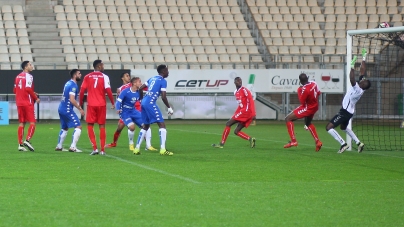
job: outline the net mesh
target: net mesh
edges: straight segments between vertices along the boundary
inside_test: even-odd
[[[352,127],[360,140],[365,143],[367,150],[404,150],[404,145],[403,110],[404,102],[403,98],[404,88],[404,32],[395,32],[391,33],[383,33],[360,35],[353,36],[353,51],[352,55],[357,55],[360,60],[360,52],[362,48],[368,48],[368,56],[366,62],[366,70],[367,78],[372,82],[372,87],[366,91],[357,104]],[[355,67],[355,71],[359,74],[360,62]]]

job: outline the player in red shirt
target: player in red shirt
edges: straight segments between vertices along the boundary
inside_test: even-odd
[[[299,100],[301,105],[291,112],[285,119],[289,135],[291,140],[288,144],[284,145],[284,148],[289,148],[294,146],[298,146],[294,131],[294,126],[293,121],[304,118],[305,122],[305,129],[310,131],[315,141],[316,145],[316,152],[320,150],[322,146],[322,142],[319,140],[315,126],[311,122],[314,116],[318,109],[318,98],[320,94],[320,91],[317,85],[313,80],[309,82],[306,74],[303,73],[299,75],[299,79],[302,86],[299,87],[297,91]]]
[[[92,144],[93,150],[90,155],[96,155],[99,153],[97,147],[94,130],[93,128],[95,123],[99,123],[100,135],[100,142],[101,150],[100,155],[106,155],[104,150],[105,146],[106,134],[105,128],[106,118],[106,101],[105,94],[107,94],[112,106],[111,108],[114,109],[114,101],[110,86],[110,81],[108,76],[103,73],[104,69],[104,65],[101,60],[96,60],[92,63],[95,71],[90,73],[85,76],[80,90],[80,106],[83,106],[84,100],[84,94],[87,90],[87,101],[88,103],[87,108],[86,119],[89,139]]]
[[[213,147],[218,148],[223,148],[230,131],[231,126],[237,123],[239,123],[234,131],[234,133],[242,139],[249,140],[251,148],[255,148],[255,143],[256,139],[240,131],[245,127],[246,129],[256,117],[256,114],[254,101],[250,91],[242,85],[242,80],[239,76],[234,79],[234,83],[237,89],[235,90],[234,94],[238,103],[238,107],[232,117],[227,123],[222,135],[222,141],[218,144],[212,144]]]
[[[18,140],[19,144],[18,151],[26,151],[25,146],[31,151],[34,151],[34,148],[30,142],[31,137],[32,138],[35,131],[36,123],[34,104],[41,102],[34,90],[33,77],[30,73],[34,70],[34,68],[30,61],[25,61],[20,65],[23,70],[15,79],[14,87],[13,91],[16,96],[16,103],[18,114],[19,123],[18,132]],[[30,123],[26,139],[23,143],[24,130],[26,122]]]

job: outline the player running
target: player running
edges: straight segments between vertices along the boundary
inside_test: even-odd
[[[167,82],[164,78],[167,78],[169,74],[168,67],[165,65],[159,65],[157,68],[158,75],[151,78],[140,87],[139,90],[143,90],[143,88],[148,87],[148,90],[146,94],[141,103],[141,109],[142,119],[144,123],[144,127],[140,131],[136,146],[134,151],[134,155],[140,152],[140,146],[145,136],[146,132],[150,127],[150,124],[157,123],[159,127],[160,143],[160,155],[173,155],[173,153],[166,150],[165,144],[167,132],[163,117],[159,108],[156,103],[160,95],[164,104],[165,104],[168,109],[168,114],[171,115],[173,114],[173,110],[169,104],[166,96]],[[141,98],[144,95],[140,92]]]
[[[360,141],[355,134],[352,129],[347,128],[349,122],[352,117],[355,110],[355,106],[365,91],[371,87],[371,82],[366,79],[366,59],[367,51],[364,47],[362,50],[362,60],[360,68],[360,73],[359,82],[355,82],[355,76],[354,67],[357,59],[356,55],[351,62],[350,81],[352,86],[349,89],[345,95],[342,103],[342,107],[337,115],[332,118],[326,127],[327,132],[336,140],[342,145],[337,153],[343,153],[349,146],[342,138],[339,134],[334,128],[340,125],[340,129],[344,131],[354,140],[358,147],[358,152],[360,153],[363,151],[365,144]]]
[[[95,155],[99,154],[95,137],[94,129],[93,128],[95,123],[99,123],[100,137],[100,146],[101,150],[100,154],[105,156],[105,147],[106,133],[105,129],[106,117],[106,102],[105,93],[107,94],[112,106],[111,108],[114,109],[114,101],[111,90],[109,77],[103,73],[104,69],[104,65],[101,60],[95,60],[93,63],[94,71],[86,75],[81,86],[80,95],[80,106],[83,106],[84,100],[84,94],[87,90],[87,101],[88,103],[87,108],[86,119],[89,139],[92,144],[93,150],[90,155]]]
[[[76,114],[73,110],[73,106],[77,108],[82,116],[84,116],[84,112],[76,100],[78,95],[78,89],[77,82],[81,80],[81,73],[78,69],[74,69],[70,71],[71,80],[66,83],[63,90],[62,99],[60,103],[58,108],[58,112],[60,117],[61,129],[57,146],[56,145],[55,151],[67,151],[63,149],[63,143],[67,135],[69,128],[75,128],[72,137],[72,142],[69,149],[70,152],[82,152],[81,150],[77,149],[76,145],[80,137],[82,128],[80,120]]]
[[[251,92],[246,88],[242,84],[242,80],[239,76],[234,79],[234,83],[236,87],[234,94],[238,103],[238,107],[235,112],[231,119],[227,122],[224,130],[222,136],[222,141],[218,144],[212,144],[213,147],[218,148],[223,148],[229,134],[232,125],[239,123],[234,131],[235,134],[241,138],[250,141],[250,148],[255,148],[256,139],[240,131],[245,127],[246,129],[256,117],[255,104]]]
[[[16,103],[18,114],[19,125],[18,130],[18,140],[19,144],[18,149],[20,151],[27,151],[25,145],[30,151],[34,152],[34,148],[30,142],[30,141],[34,134],[36,126],[36,120],[35,115],[34,104],[41,102],[34,90],[33,77],[30,73],[34,70],[34,66],[28,61],[24,61],[21,65],[22,70],[23,70],[20,74],[16,76],[13,91],[16,96]],[[30,124],[26,138],[27,139],[23,142],[24,129],[26,122],[29,122]]]
[[[138,88],[142,85],[139,77],[135,77],[131,79],[130,83],[132,86],[122,91],[119,96],[115,105],[118,114],[120,114],[120,118],[124,121],[124,123],[128,128],[129,148],[132,152],[135,151],[133,139],[134,137],[135,123],[139,128],[143,128],[143,124],[141,112],[137,111],[134,106],[136,102],[138,102],[140,97]],[[150,151],[151,145],[150,141],[151,137],[146,136],[146,146]],[[139,155],[141,152],[134,152],[134,154]]]
[[[291,141],[284,146],[284,148],[297,147],[298,143],[295,136],[294,130],[294,126],[293,121],[304,118],[305,123],[305,127],[310,132],[314,139],[316,144],[316,148],[315,151],[317,152],[322,148],[322,143],[319,139],[314,124],[311,123],[314,116],[318,109],[318,98],[320,94],[320,91],[317,85],[314,81],[308,81],[308,78],[306,74],[303,73],[299,75],[299,79],[302,86],[299,87],[297,91],[299,100],[301,105],[291,112],[285,119],[287,128]]]

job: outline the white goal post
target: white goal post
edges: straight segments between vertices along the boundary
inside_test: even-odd
[[[352,30],[348,30],[347,33],[347,46],[346,67],[346,93],[348,89],[351,86],[349,76],[351,68],[350,67],[350,63],[352,59],[353,45],[353,36],[358,35],[374,34],[381,33],[385,34],[386,33],[393,33],[404,32],[404,25],[399,27],[377,28],[372,29]],[[347,134],[346,138],[346,142],[349,146],[350,147],[346,150],[351,150],[352,148],[352,143],[351,139]],[[348,129],[352,129],[352,119],[351,119],[348,125]],[[356,54],[360,54],[358,53],[353,53]],[[388,41],[388,39],[385,40]]]

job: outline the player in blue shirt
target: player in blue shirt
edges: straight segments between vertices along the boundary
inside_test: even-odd
[[[75,107],[79,110],[81,115],[84,116],[84,112],[76,100],[78,95],[78,89],[77,82],[81,80],[81,73],[78,69],[74,69],[70,71],[71,79],[65,84],[63,92],[61,101],[58,108],[58,112],[60,117],[61,129],[59,133],[59,140],[57,145],[55,149],[57,151],[68,151],[63,148],[63,143],[67,135],[69,128],[75,128],[72,137],[72,141],[71,145],[69,149],[70,152],[83,152],[76,148],[77,143],[81,134],[81,125],[80,120],[77,115],[73,110],[73,107]]]
[[[169,74],[168,67],[165,65],[159,65],[157,68],[158,75],[151,78],[144,84],[138,89],[142,91],[144,87],[148,87],[148,90],[145,96],[142,100],[141,105],[141,113],[144,126],[139,135],[134,153],[139,152],[140,145],[146,133],[150,126],[150,124],[157,123],[159,127],[160,145],[160,155],[173,155],[173,153],[166,150],[165,144],[167,132],[163,117],[159,108],[156,103],[156,102],[160,95],[164,104],[165,104],[168,109],[168,114],[171,115],[173,114],[173,110],[169,104],[166,96],[167,82],[164,78],[167,78]],[[143,94],[141,94],[142,99]]]
[[[142,129],[143,127],[143,122],[141,114],[135,107],[135,103],[140,100],[139,88],[141,85],[141,81],[139,77],[135,77],[130,80],[131,87],[125,89],[120,93],[115,106],[117,112],[124,123],[128,128],[129,148],[135,155],[139,155],[140,151],[135,152],[134,144],[133,140],[134,136],[135,124]],[[150,144],[151,136],[146,138],[146,146],[150,148],[151,146]]]

